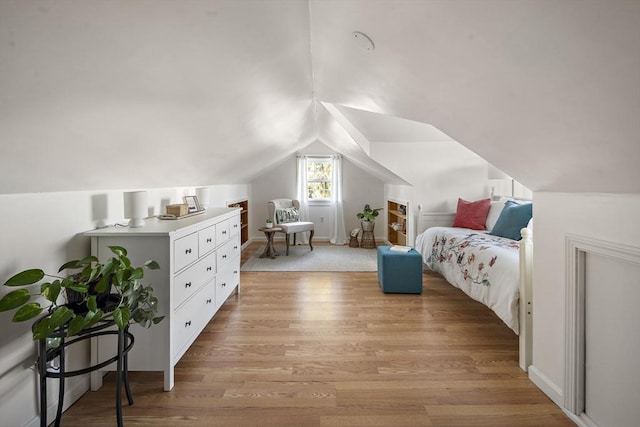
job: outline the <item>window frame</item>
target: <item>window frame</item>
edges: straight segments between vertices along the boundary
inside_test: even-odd
[[[309,195],[309,183],[330,183],[331,185],[330,195],[329,198],[308,198],[308,202],[311,204],[326,204],[330,203],[333,193],[333,177],[331,173],[328,178],[324,179],[309,179],[309,162],[318,163],[320,162],[325,163],[330,163],[332,169],[333,168],[332,157],[330,156],[309,156],[305,158],[306,178],[305,186],[305,190]]]

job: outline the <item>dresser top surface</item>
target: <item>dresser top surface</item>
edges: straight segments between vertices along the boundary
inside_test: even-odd
[[[174,220],[162,220],[156,217],[145,218],[145,226],[136,228],[130,228],[126,226],[117,225],[113,225],[85,232],[84,235],[89,236],[121,236],[125,235],[134,236],[146,236],[171,235],[178,232],[197,230],[203,226],[205,227],[216,222],[231,218],[240,213],[241,208],[210,208],[201,214],[196,215]]]

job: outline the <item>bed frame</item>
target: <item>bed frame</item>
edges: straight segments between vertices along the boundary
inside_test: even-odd
[[[532,363],[532,321],[533,305],[532,296],[533,274],[533,233],[531,229],[524,228],[521,231],[522,238],[519,248],[520,278],[519,291],[520,295],[519,306],[519,367],[526,372]],[[455,215],[455,213],[426,213],[418,209],[418,234],[431,227],[437,226],[448,227],[452,226]]]

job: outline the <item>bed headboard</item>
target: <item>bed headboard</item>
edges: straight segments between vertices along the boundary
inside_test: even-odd
[[[418,216],[418,225],[417,234],[421,233],[428,228],[433,227],[451,227],[453,224],[455,216],[455,212],[423,212],[419,209]]]
[[[416,235],[420,234],[428,228],[433,227],[452,227],[456,213],[454,212],[423,212],[419,204],[418,209],[417,230]],[[514,200],[519,203],[532,202],[532,199],[521,197],[512,197],[500,196],[494,201],[499,201]]]

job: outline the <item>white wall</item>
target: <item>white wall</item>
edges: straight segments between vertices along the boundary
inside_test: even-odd
[[[371,157],[410,183],[410,186],[398,185],[390,185],[386,188],[385,199],[389,198],[397,200],[410,202],[409,223],[407,227],[409,245],[413,245],[418,222],[418,205],[422,207],[422,212],[455,212],[458,197],[471,201],[489,197],[490,189],[487,171],[488,164],[485,160],[455,141],[430,141],[432,142],[371,143]]]
[[[488,185],[487,162],[457,142],[446,141],[442,142],[416,143],[371,143],[371,157],[406,180],[414,187],[413,200],[414,205],[421,204],[424,212],[455,212],[458,197],[468,200],[476,200],[489,196],[490,190]]]
[[[534,197],[534,249],[533,324],[533,365],[530,375],[532,380],[546,392],[556,403],[561,404],[564,395],[565,293],[567,276],[565,240],[567,235],[571,234],[640,248],[640,195],[580,194],[535,192]],[[610,364],[616,364],[616,354],[614,349],[610,352]],[[630,333],[637,333],[637,325],[631,325]],[[631,372],[628,374],[639,376],[639,372]],[[616,306],[609,309],[615,312]]]
[[[47,272],[55,273],[60,265],[69,260],[87,256],[90,252],[90,242],[82,233],[100,226],[117,222],[126,223],[123,217],[123,198],[121,189],[108,191],[40,193],[0,195],[0,205],[4,207],[0,212],[0,284],[17,272],[29,268],[41,268]],[[33,369],[36,353],[30,330],[31,322],[15,323],[11,321],[14,312],[0,313],[0,424],[4,426],[38,425],[38,377]],[[181,202],[182,195],[195,194],[194,188],[149,189],[149,215],[158,214],[165,204]],[[226,201],[249,197],[249,187],[245,185],[210,186],[210,206],[225,206]],[[80,376],[69,379],[66,393],[68,404],[89,389],[89,376]],[[88,347],[79,345],[69,358],[74,367],[86,366],[89,357]],[[57,393],[53,392],[57,382],[49,381],[49,422],[53,419]],[[9,289],[1,285],[0,296],[8,293]]]
[[[264,172],[251,183],[252,195],[250,206],[250,214],[252,221],[249,234],[253,239],[264,240],[264,235],[257,230],[264,222],[268,215],[267,202],[275,198],[296,198],[296,157],[292,156],[275,167]],[[345,223],[347,233],[354,228],[359,227],[359,221],[356,217],[356,213],[362,211],[364,204],[369,204],[373,207],[382,207],[384,203],[384,183],[377,178],[364,171],[343,157],[343,188]],[[328,206],[324,205],[310,206],[309,210],[310,220],[314,222],[315,233],[314,240],[322,241],[329,239]],[[316,142],[301,150],[299,154],[310,155],[328,155],[336,153],[320,142]],[[375,232],[376,238],[384,239],[384,227],[377,226]],[[324,216],[324,222],[320,220]]]
[[[455,212],[458,196],[471,201],[490,196],[490,189],[487,171],[487,162],[460,144],[450,141],[423,143],[370,143],[371,158],[413,185],[386,185],[377,178],[344,159],[343,175],[345,222],[347,232],[360,225],[355,215],[367,203],[374,207],[386,207],[386,200],[390,198],[411,203],[412,226],[409,230],[408,243],[413,243],[417,218],[417,208],[420,204],[424,212]],[[275,167],[264,172],[251,183],[252,191],[251,217],[254,222],[249,235],[256,239],[265,239],[258,229],[267,217],[267,202],[273,198],[294,197],[296,193],[295,183],[296,175],[295,155]],[[316,225],[315,235],[317,239],[328,239],[328,224],[320,221],[321,216],[327,217],[327,207],[317,206],[310,209],[311,218]],[[317,155],[335,153],[321,142],[316,142],[301,150],[300,154]],[[386,238],[386,209],[377,221],[375,232],[376,239],[381,241]]]
[[[321,101],[431,124],[491,162],[534,191],[547,191],[640,193],[640,125],[640,38],[640,2],[633,0],[579,1],[502,0],[482,1],[455,0],[443,1],[352,0],[348,1],[312,1],[310,9],[314,92]],[[365,53],[347,41],[345,33],[357,28],[363,29],[374,39],[376,50]]]
[[[2,113],[0,117],[0,193],[24,193],[42,191],[72,191],[134,187],[153,188],[198,185],[209,183],[245,183],[270,160],[283,158],[313,140],[315,125],[312,104],[311,54],[309,48],[309,7],[305,2],[277,1],[191,1],[181,2],[149,0],[70,0],[41,3],[36,1],[1,0],[0,8],[0,85],[2,89]],[[108,167],[95,167],[97,159],[117,156],[117,161],[108,162]],[[140,161],[145,162],[144,172],[140,172]]]

